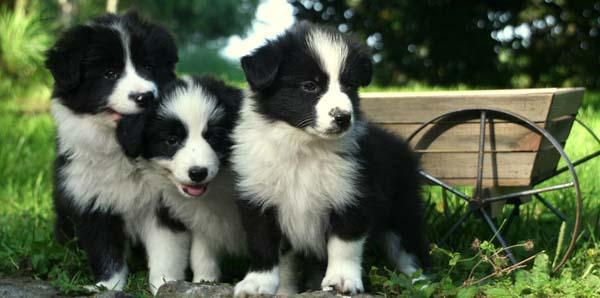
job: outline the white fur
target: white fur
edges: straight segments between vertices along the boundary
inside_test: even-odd
[[[191,266],[193,273],[193,282],[213,282],[218,281],[220,277],[219,258],[220,251],[218,251],[211,242],[212,239],[206,239],[202,233],[195,232],[193,236],[191,251]]]
[[[342,208],[353,203],[358,190],[354,179],[358,176],[359,164],[354,160],[340,157],[336,152],[353,152],[359,148],[355,142],[356,135],[364,133],[364,127],[353,125],[347,137],[331,140],[317,138],[286,123],[268,121],[255,111],[252,95],[246,95],[242,108],[240,121],[233,135],[236,144],[233,148],[232,161],[235,171],[240,175],[236,185],[246,199],[252,199],[251,203],[264,208],[276,207],[279,221],[283,234],[287,237],[295,250],[311,252],[325,260],[326,254],[326,237],[330,210]]]
[[[142,174],[141,170],[124,155],[116,140],[115,131],[116,123],[109,113],[89,114],[76,114],[60,102],[60,98],[52,99],[51,112],[55,121],[59,144],[57,154],[66,155],[69,160],[59,173],[65,191],[73,200],[74,208],[91,211],[112,212],[123,216],[125,223],[125,232],[132,239],[145,242],[149,255],[159,255],[158,259],[152,258],[149,263],[150,269],[150,284],[158,284],[157,280],[164,276],[168,280],[182,277],[188,262],[184,253],[185,261],[163,260],[168,255],[185,246],[187,236],[171,232],[156,225],[155,212],[160,193],[153,176]],[[114,92],[109,96],[108,105],[117,112],[122,113],[135,112],[139,110],[130,105],[134,103],[127,96],[132,92],[157,92],[155,84],[138,76],[131,62],[128,46],[123,46],[126,50],[126,73],[118,82]],[[127,266],[109,279],[98,283],[110,289],[120,290],[126,284]],[[128,45],[128,38],[120,26],[115,29],[120,32],[125,45]],[[151,288],[154,294],[157,288]]]
[[[321,66],[326,73],[329,79],[327,90],[321,97],[316,106],[316,124],[314,128],[317,134],[323,134],[335,127],[332,125],[334,119],[330,112],[337,108],[352,115],[353,109],[352,104],[348,96],[342,92],[339,77],[343,69],[348,51],[347,44],[338,38],[322,30],[315,30],[310,33],[307,41],[308,46],[315,56],[319,58]]]
[[[276,265],[274,268],[268,271],[254,272],[248,273],[243,280],[236,284],[234,291],[234,297],[247,297],[262,294],[271,295],[275,294],[279,285],[279,269]]]
[[[65,154],[69,157],[69,163],[65,165],[60,173],[66,190],[74,199],[75,207],[83,210],[90,207],[94,210],[106,211],[111,210],[118,213],[124,213],[143,208],[156,199],[158,191],[151,186],[138,169],[122,152],[116,140],[114,128],[99,124],[97,120],[100,116],[75,114],[69,109],[56,100],[54,100],[51,108],[57,127],[59,143],[58,153]]]
[[[185,270],[188,266],[190,241],[188,233],[174,233],[170,230],[159,223],[154,215],[154,210],[150,210],[142,224],[144,229],[141,236],[146,247],[149,272],[149,288],[154,296],[159,288],[165,283],[170,281],[185,280]]]
[[[208,168],[208,174],[204,181],[209,181],[215,177],[219,169],[219,160],[217,155],[203,136],[203,133],[207,128],[209,120],[216,120],[223,116],[223,111],[216,106],[215,99],[197,85],[190,84],[187,89],[181,88],[176,90],[169,99],[165,99],[165,103],[159,108],[159,115],[166,117],[174,117],[179,119],[185,124],[188,134],[185,142],[172,158],[155,160],[162,167],[169,170],[175,183],[185,184],[189,184],[193,183],[188,174],[190,168],[197,166]]]
[[[108,98],[108,107],[121,114],[130,114],[140,112],[141,110],[132,99],[128,98],[130,94],[151,92],[157,97],[158,90],[156,84],[140,76],[137,72],[132,62],[129,44],[130,46],[130,40],[128,32],[119,24],[114,24],[113,27],[120,35],[124,50],[125,60],[125,65],[124,70],[119,79],[112,93]]]
[[[176,91],[167,102],[159,111],[163,116],[175,117],[181,120],[188,128],[188,139],[171,159],[153,159],[149,161],[139,161],[147,169],[143,171],[151,176],[159,176],[156,180],[163,192],[164,202],[170,210],[171,215],[183,222],[192,233],[191,266],[194,273],[193,281],[216,281],[220,279],[219,258],[225,255],[245,255],[245,236],[235,199],[233,176],[229,168],[219,168],[219,161],[216,154],[202,136],[209,122],[223,116],[222,110],[217,108],[214,99],[199,87],[189,84],[190,88]],[[193,166],[209,167],[209,175],[205,180],[209,185],[206,193],[200,197],[190,198],[180,192],[179,183],[186,183],[188,169]]]
[[[124,264],[120,271],[116,272],[109,279],[102,281],[97,282],[95,285],[84,287],[88,290],[94,292],[98,292],[104,288],[108,290],[122,291],[127,281],[128,268],[126,264]]]
[[[183,196],[172,182],[163,182],[165,203],[170,209],[172,215],[182,221],[192,231],[192,246],[201,248],[205,251],[197,256],[220,256],[224,254],[237,255],[245,253],[245,236],[237,206],[235,202],[235,197],[232,174],[228,169],[222,168],[218,175],[211,181],[206,193],[199,198],[190,198]],[[192,252],[192,260],[195,256],[195,252]],[[200,241],[205,242],[200,245]]]
[[[387,232],[385,236],[384,243],[384,250],[389,260],[396,268],[398,270],[410,276],[419,268],[418,264],[417,259],[414,255],[406,252],[402,245],[400,236],[392,232]]]
[[[328,263],[326,273],[322,283],[322,287],[333,287],[339,292],[344,293],[355,294],[364,291],[361,274],[362,270],[361,264],[365,238],[353,241],[346,241],[334,236],[329,239],[327,247],[328,253]]]

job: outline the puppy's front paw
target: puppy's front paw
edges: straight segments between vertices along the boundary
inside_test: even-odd
[[[95,293],[99,293],[103,291],[111,290],[118,291],[122,291],[125,285],[124,281],[116,280],[118,281],[111,280],[107,280],[109,281],[102,281],[97,283],[93,285],[89,285],[83,286],[84,289],[90,292]]]
[[[278,272],[269,271],[267,272],[249,272],[243,280],[236,284],[234,291],[234,297],[247,297],[262,294],[271,295],[275,294],[279,285],[279,281]]]
[[[91,292],[100,292],[105,290],[109,290],[122,291],[127,282],[128,267],[124,266],[118,271],[113,272],[111,277],[105,280],[99,281],[94,285],[83,286],[85,289]]]
[[[362,280],[360,274],[353,274],[350,272],[346,272],[334,270],[330,273],[329,269],[321,284],[323,290],[328,290],[328,288],[333,288],[339,293],[353,295],[364,291]]]
[[[194,274],[193,280],[191,280],[195,283],[199,283],[204,282],[210,283],[217,282],[219,279],[219,275],[217,274],[201,274],[203,275]]]
[[[162,286],[166,283],[172,281],[183,280],[183,278],[168,278],[161,275],[162,276],[151,276],[149,279],[149,289],[151,292],[154,297],[160,288]]]

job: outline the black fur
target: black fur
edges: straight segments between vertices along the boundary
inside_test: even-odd
[[[347,45],[348,51],[339,79],[341,90],[352,102],[355,124],[366,126],[366,133],[358,136],[359,151],[336,152],[340,157],[357,161],[362,166],[359,177],[355,177],[359,184],[355,193],[356,203],[340,209],[331,208],[329,215],[328,235],[335,235],[344,240],[355,240],[369,235],[368,239],[381,239],[384,233],[391,232],[400,236],[402,245],[407,252],[416,256],[419,265],[426,268],[429,264],[428,245],[424,231],[423,204],[421,200],[417,158],[403,140],[364,120],[360,111],[358,88],[369,84],[372,76],[372,64],[368,48],[351,36],[341,34],[334,29],[302,23],[242,59],[241,64],[253,93],[252,98],[260,115],[273,121],[282,121],[300,129],[315,125],[316,104],[327,91],[329,78],[318,58],[308,47],[306,39],[312,30],[323,30]],[[279,250],[282,234],[275,216],[278,210],[264,209],[258,204],[254,204],[258,198],[247,197],[240,202],[250,250],[250,271],[269,270],[278,264]]]
[[[175,65],[178,60],[177,51],[174,40],[168,31],[161,27],[143,20],[135,13],[128,13],[122,16],[113,14],[109,14],[96,18],[88,25],[78,25],[64,32],[53,47],[47,53],[46,66],[50,71],[55,81],[53,97],[60,99],[62,103],[77,113],[98,113],[103,111],[107,103],[107,97],[113,90],[116,80],[107,79],[103,76],[107,70],[111,69],[118,74],[122,74],[124,67],[124,47],[118,32],[110,28],[110,24],[120,22],[129,33],[130,41],[131,58],[136,71],[143,77],[154,82],[160,87],[175,79]]]
[[[53,47],[47,51],[46,66],[50,71],[55,81],[53,92],[53,98],[76,114],[96,115],[105,111],[109,96],[115,88],[118,76],[114,79],[107,79],[105,73],[110,69],[119,75],[125,67],[124,45],[118,32],[111,28],[112,24],[119,23],[129,36],[129,48],[133,65],[140,76],[155,83],[160,90],[167,83],[175,79],[175,64],[178,60],[174,39],[164,28],[142,20],[135,12],[122,15],[108,14],[97,18],[86,24],[76,26],[64,32]],[[62,172],[75,158],[86,158],[73,155],[67,151],[56,157],[54,173],[54,185],[53,198],[56,215],[55,233],[58,241],[63,242],[76,238],[78,244],[85,252],[96,281],[106,280],[125,265],[125,247],[127,240],[122,215],[110,209],[101,211],[94,209],[95,198],[90,199],[88,208],[78,208],[74,202],[82,201],[72,196]],[[57,147],[61,146],[61,136],[57,135]]]
[[[249,268],[250,271],[262,271],[269,270],[278,264],[278,259],[282,246],[282,233],[278,224],[274,207],[263,210],[245,200],[241,200],[238,204],[242,218],[242,222],[248,238],[248,253],[250,257]]]
[[[179,119],[160,116],[158,112],[160,105],[146,110],[141,114],[124,117],[119,123],[117,129],[117,139],[127,155],[132,158],[140,156],[146,159],[159,157],[164,158],[171,158],[178,151],[178,144],[171,145],[166,141],[170,137],[176,137],[180,145],[187,137],[187,128]],[[205,76],[203,77],[192,77],[193,84],[200,86],[215,98],[219,107],[224,110],[224,117],[218,121],[209,122],[204,137],[218,155],[222,164],[228,164],[228,159],[231,149],[232,142],[230,136],[231,131],[237,121],[241,95],[241,90],[228,86],[220,80]],[[182,80],[177,80],[165,87],[163,98],[159,101],[164,104],[168,101],[177,88],[187,88],[187,83]]]
[[[159,223],[164,226],[174,231],[182,232],[187,231],[187,227],[178,219],[172,215],[170,209],[161,202],[156,211],[157,213],[157,218],[159,219]]]

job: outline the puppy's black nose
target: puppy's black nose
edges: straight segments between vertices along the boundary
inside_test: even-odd
[[[138,106],[143,108],[147,107],[153,103],[155,99],[154,93],[152,92],[144,92],[140,93],[130,93],[129,98],[135,102]]]
[[[207,168],[195,166],[189,169],[188,174],[190,178],[193,182],[200,182],[204,180],[207,176],[208,172]]]
[[[337,126],[339,127],[340,131],[345,131],[350,126],[351,120],[351,115],[349,112],[340,110],[340,109],[335,108],[332,114],[332,115]]]

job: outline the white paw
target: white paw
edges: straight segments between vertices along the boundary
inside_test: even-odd
[[[333,288],[339,293],[344,294],[348,294],[353,295],[364,291],[362,280],[360,274],[353,274],[346,272],[328,272],[324,278],[321,285],[324,291]]]
[[[109,290],[122,291],[124,287],[124,281],[116,280],[118,281],[111,280],[107,280],[109,281],[102,281],[97,283],[93,285],[88,285],[83,287],[88,291],[94,293],[98,293],[102,291]]]
[[[270,271],[264,272],[249,272],[243,280],[236,284],[234,291],[234,297],[247,297],[262,294],[271,295],[275,294],[279,285],[279,281],[278,270],[275,269]]]
[[[150,277],[149,280],[149,289],[151,292],[154,297],[160,288],[161,286],[170,281],[174,281],[178,279],[168,279],[162,276],[158,277]]]
[[[276,296],[282,296],[286,297],[288,296],[292,296],[298,293],[298,291],[296,287],[292,285],[288,285],[284,286],[283,285],[279,287],[276,293]]]
[[[206,274],[200,275],[194,274],[194,276],[192,280],[195,283],[206,282],[213,283],[211,282],[216,282],[220,279],[219,278],[218,274]]]
[[[128,270],[127,266],[123,266],[119,271],[113,273],[109,279],[102,281],[97,282],[95,285],[84,286],[85,289],[91,292],[98,292],[106,290],[122,291],[125,286],[127,282],[127,278]]]

